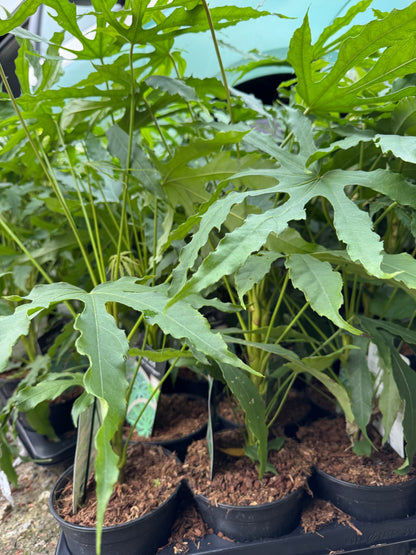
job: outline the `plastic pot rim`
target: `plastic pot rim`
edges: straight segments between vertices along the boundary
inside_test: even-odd
[[[207,497],[202,494],[197,493],[193,491],[192,487],[188,485],[193,493],[194,496],[200,499],[208,505],[225,510],[237,510],[243,512],[254,512],[263,510],[267,508],[271,505],[276,505],[280,502],[285,502],[293,497],[295,497],[305,491],[305,487],[302,486],[294,490],[282,497],[273,501],[256,505],[232,505],[218,502],[214,504]]]
[[[416,476],[405,481],[396,484],[382,485],[367,485],[357,484],[338,478],[314,465],[313,472],[321,476],[330,482],[337,485],[341,485],[346,488],[353,490],[357,490],[358,489],[363,492],[386,491],[392,491],[403,489],[408,489],[409,485],[416,485]]]
[[[59,515],[54,506],[54,500],[61,492],[56,493],[62,483],[66,484],[71,479],[70,475],[73,471],[73,465],[67,469],[59,476],[52,489],[49,498],[49,507],[52,514],[58,523],[71,530],[76,531],[85,532],[94,530],[96,526],[85,526],[69,522]],[[183,480],[181,480],[172,493],[166,500],[153,510],[135,519],[122,523],[109,526],[103,526],[102,531],[103,534],[108,533],[116,529],[126,529],[132,527],[139,520],[144,521],[151,517],[160,509],[170,502],[171,499],[177,495],[182,486]]]

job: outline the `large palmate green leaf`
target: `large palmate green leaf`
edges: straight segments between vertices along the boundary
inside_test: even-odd
[[[278,185],[230,193],[211,205],[200,218],[198,230],[194,233],[191,241],[182,249],[178,265],[175,270],[171,290],[177,300],[195,292],[199,292],[215,283],[225,275],[231,274],[243,266],[250,254],[260,250],[272,233],[277,236],[286,230],[290,221],[305,219],[305,208],[309,201],[317,197],[325,197],[333,207],[333,226],[339,240],[346,245],[348,256],[352,262],[359,262],[369,275],[384,279],[394,277],[384,270],[381,238],[373,231],[369,214],[348,197],[347,192],[350,186],[357,185],[386,195],[395,201],[407,205],[416,206],[415,188],[398,174],[380,169],[372,172],[333,170],[321,173],[318,164],[308,165],[308,159],[313,151],[309,141],[300,140],[300,153],[295,154],[277,146],[265,137],[253,132],[243,139],[249,144],[265,151],[276,159],[281,166],[275,169],[255,170],[237,173],[234,178],[250,176],[273,177],[278,181]],[[187,272],[193,268],[200,250],[208,240],[211,230],[221,228],[233,206],[265,194],[280,195],[281,203],[262,212],[249,214],[240,227],[225,235],[215,250],[206,257],[193,275],[187,281]],[[305,117],[302,121],[298,116],[295,127],[301,135],[310,136],[310,123]],[[328,309],[323,313],[332,320],[334,312]],[[340,320],[337,316],[335,320],[338,326]]]
[[[385,81],[404,76],[416,70],[416,61],[414,57],[416,22],[416,3],[412,4],[403,10],[394,10],[383,18],[371,21],[367,25],[354,28],[354,32],[347,36],[340,46],[335,64],[321,72],[314,63],[316,52],[312,44],[308,16],[306,16],[301,27],[295,32],[291,40],[288,57],[298,79],[297,92],[301,96],[309,111],[325,114],[332,112],[349,112],[358,107],[366,108],[378,103],[385,103],[409,95],[409,91],[402,90],[389,94],[384,93],[382,97],[370,92],[372,87],[382,85]],[[348,80],[347,72],[355,67],[365,66],[377,51],[381,52],[378,58],[372,60],[369,70],[365,72],[356,80]],[[325,41],[328,37],[328,28],[325,32]]]

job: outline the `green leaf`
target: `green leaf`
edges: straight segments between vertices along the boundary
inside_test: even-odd
[[[371,336],[376,332],[373,331],[379,329],[387,331],[391,335],[395,336],[412,345],[416,345],[416,332],[406,327],[396,323],[377,319],[373,320],[368,318],[361,315],[360,317],[360,321],[365,328],[368,329]]]
[[[180,356],[182,358],[192,358],[192,353],[174,349],[170,348],[166,348],[162,350],[152,350],[135,348],[131,348],[128,352],[128,356],[142,356],[147,358],[155,362],[164,362],[171,359],[174,359]]]
[[[391,345],[386,341],[385,334],[379,331],[378,326],[368,319],[362,320],[362,322],[363,327],[371,337],[371,341],[376,345],[378,356],[379,371],[375,384],[376,389],[375,393],[379,396],[378,402],[378,406],[382,414],[382,424],[384,431],[383,442],[387,441],[399,409],[401,406],[401,401],[398,389],[393,374],[391,356]]]
[[[413,135],[416,128],[416,98],[411,97],[400,100],[391,115],[392,121],[392,130],[398,135],[404,135],[406,134]]]
[[[355,420],[366,439],[368,439],[366,428],[371,416],[373,408],[373,398],[374,394],[372,378],[367,363],[367,357],[368,339],[363,337],[353,339],[354,345],[360,348],[352,350],[349,354],[346,365],[344,366],[348,381],[348,387],[350,391],[351,399],[351,405]]]
[[[228,343],[233,343],[250,347],[254,347],[262,350],[269,353],[274,354],[283,358],[289,361],[300,360],[297,354],[291,350],[283,347],[281,345],[275,344],[255,342],[247,340],[234,337],[230,337],[226,334],[225,339]],[[263,330],[258,329],[254,332],[257,333]]]
[[[291,254],[295,253],[302,254],[313,253],[318,249],[316,244],[305,241],[297,230],[289,227],[277,236],[273,234],[270,235],[266,243],[267,248],[277,253],[282,252],[286,254]]]
[[[387,272],[394,275],[394,281],[395,281],[404,285],[411,290],[416,289],[416,261],[409,253],[400,253],[398,254],[384,254],[383,259],[382,268]]]
[[[163,197],[163,191],[160,186],[160,175],[143,151],[138,145],[133,143],[130,164],[127,158],[129,150],[129,139],[128,134],[123,131],[120,127],[114,125],[107,131],[108,145],[109,152],[120,160],[121,165],[123,169],[130,168],[130,174],[136,177],[143,187],[153,194],[159,197]]]
[[[224,379],[231,391],[238,401],[245,413],[245,418],[246,426],[257,440],[259,463],[260,461],[259,473],[260,479],[266,470],[268,430],[265,421],[265,407],[263,398],[260,395],[258,390],[249,377],[248,374],[237,368],[223,363],[219,363]]]
[[[34,410],[37,406],[45,401],[53,400],[70,388],[77,385],[83,386],[83,374],[79,373],[61,374],[50,374],[46,379],[35,385],[28,384],[28,387],[20,388],[15,396],[15,403],[19,410],[23,412]]]
[[[245,263],[237,272],[235,276],[235,284],[241,304],[244,304],[243,297],[249,291],[257,284],[261,282],[261,281],[268,272],[272,263],[282,256],[278,253],[265,251],[250,256]]]
[[[97,100],[75,99],[66,103],[61,113],[60,124],[63,130],[68,130],[89,119],[91,124],[96,114],[99,113],[101,118],[113,108],[113,103],[109,100]]]
[[[327,71],[319,72],[313,65],[314,50],[312,46],[308,20],[306,16],[301,28],[294,32],[290,45],[288,58],[298,78],[297,91],[311,112],[327,114],[332,111],[349,112],[358,107],[363,108],[398,97],[393,95],[387,99],[385,94],[380,97],[370,94],[371,87],[383,84],[386,80],[404,76],[415,71],[416,63],[414,56],[416,21],[416,7],[414,3],[402,10],[394,10],[381,19],[370,21],[367,25],[356,28],[354,35],[349,35],[340,45],[336,62]],[[355,67],[365,66],[371,60],[371,68],[355,81],[348,80],[347,75],[348,71]],[[372,57],[377,50],[381,52],[376,62]]]
[[[22,92],[30,94],[29,75],[29,67],[28,54],[30,51],[30,43],[26,40],[22,40],[24,41],[20,41],[20,45],[17,57],[15,61],[16,72]]]
[[[319,175],[318,168],[306,168],[307,159],[302,152],[296,155],[278,147],[269,148],[268,142],[253,131],[244,140],[256,148],[264,148],[275,156],[280,164],[278,169],[255,170],[238,173],[234,178],[243,178],[248,176],[273,177],[280,182],[276,185],[261,189],[230,193],[213,204],[201,216],[199,229],[193,234],[192,239],[182,250],[179,263],[174,272],[171,291],[175,294],[173,302],[190,294],[197,293],[217,282],[225,275],[231,275],[243,265],[251,253],[258,251],[266,242],[271,233],[278,235],[285,231],[290,220],[305,220],[304,206],[312,199],[318,196],[324,197],[331,203],[334,212],[333,225],[339,239],[346,244],[348,254],[353,262],[360,262],[369,274],[381,278],[393,277],[380,269],[383,258],[381,238],[373,231],[371,219],[366,211],[360,209],[345,193],[350,185],[360,185],[390,196],[394,201],[412,205],[416,199],[414,187],[397,174],[384,170],[377,170],[373,172],[334,170]],[[233,206],[245,202],[251,197],[257,197],[265,193],[272,194],[288,193],[289,198],[279,206],[271,208],[259,214],[249,214],[241,226],[226,234],[215,250],[207,256],[192,277],[187,280],[187,271],[192,268],[197,258],[198,250],[204,246],[212,229],[221,227]]]
[[[381,135],[379,134],[374,137],[375,142],[379,145],[383,153],[387,154],[390,152],[395,156],[402,159],[404,161],[414,164],[416,163],[416,137],[393,135]]]
[[[347,25],[351,23],[355,16],[364,11],[372,4],[372,0],[361,0],[350,7],[345,15],[335,18],[333,22],[325,27],[314,46],[314,51],[315,57],[322,54],[321,50],[324,51],[326,42],[340,31]]]
[[[48,437],[50,440],[57,441],[59,440],[52,425],[50,421],[50,410],[49,405],[45,402],[41,402],[34,408],[30,410],[26,413],[26,418],[28,423],[35,431],[41,435]]]
[[[40,0],[27,0],[19,5],[17,9],[10,16],[5,19],[0,19],[0,35],[5,35],[17,27],[23,24],[29,17],[35,13],[39,6],[44,1]]]
[[[89,294],[103,303],[114,302],[128,306],[143,313],[146,320],[150,325],[157,324],[166,335],[171,335],[177,339],[182,339],[189,345],[197,358],[202,356],[202,363],[206,355],[221,362],[242,368],[252,373],[255,373],[235,355],[228,350],[225,343],[219,334],[212,332],[206,319],[195,309],[184,301],[173,307],[168,306],[169,298],[167,294],[167,288],[163,286],[149,287],[136,283],[136,278],[124,277],[115,282],[108,282],[98,286]]]
[[[336,382],[326,374],[308,365],[307,359],[288,363],[287,362],[286,366],[298,373],[304,373],[310,375],[323,384],[338,402],[346,418],[349,422],[354,422],[354,416],[352,411],[350,399],[345,387]]]
[[[119,475],[118,458],[111,446],[111,440],[122,423],[125,413],[128,384],[125,374],[125,359],[128,349],[128,343],[123,331],[119,329],[113,316],[109,314],[104,303],[92,293],[85,301],[84,311],[76,318],[74,327],[81,333],[75,344],[79,353],[88,357],[90,365],[85,375],[84,384],[86,391],[98,399],[103,423],[95,437],[95,446],[97,450],[95,465],[95,472],[97,499],[97,538],[100,538],[105,509]]]
[[[322,262],[307,254],[292,254],[286,258],[285,264],[289,271],[290,277],[294,286],[302,291],[312,307],[319,315],[327,317],[338,326],[354,334],[358,334],[361,332],[349,324],[340,315],[339,310],[343,302],[342,291],[343,284],[341,276],[338,272],[334,272],[330,264],[326,262]]]
[[[6,475],[8,480],[16,487],[18,482],[18,476],[13,464],[15,458],[15,454],[11,446],[10,438],[2,427],[0,430],[0,467]]]
[[[405,407],[403,421],[404,436],[406,441],[406,450],[407,458],[411,467],[416,450],[416,373],[403,360],[400,355],[396,350],[392,349],[392,365],[394,377],[401,397],[405,402]]]
[[[152,88],[159,89],[172,95],[178,95],[185,100],[190,101],[198,101],[198,97],[195,90],[191,87],[179,79],[175,79],[167,76],[159,75],[152,75],[145,80],[146,84]]]
[[[302,358],[302,362],[309,367],[321,372],[327,369],[332,367],[335,362],[339,360],[341,355],[345,354],[345,352],[357,348],[353,345],[346,345],[341,348],[327,355],[306,357]]]

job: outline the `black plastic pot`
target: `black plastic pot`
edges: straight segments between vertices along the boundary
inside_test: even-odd
[[[386,486],[367,486],[354,484],[338,479],[319,469],[315,469],[310,481],[310,486],[315,496],[330,501],[340,509],[361,521],[370,522],[378,522],[386,520],[403,518],[412,515],[416,512],[416,478],[398,484]]]
[[[159,445],[168,450],[175,453],[182,462],[183,462],[186,456],[187,451],[188,447],[192,442],[205,437],[207,428],[207,424],[205,424],[194,432],[183,437],[169,440],[146,441],[147,444]]]
[[[165,382],[163,389],[163,393],[187,393],[205,398],[209,397],[208,396],[208,382],[206,379],[194,380],[181,377],[183,376],[178,375],[173,385],[170,381]]]
[[[220,532],[232,539],[239,541],[250,541],[267,538],[275,538],[291,532],[299,524],[304,494],[304,488],[299,488],[280,500],[265,504],[253,506],[235,506],[219,503],[214,505],[204,496],[197,494],[193,496],[203,519],[216,533]]]
[[[50,417],[50,422],[59,438],[59,441],[53,441],[35,431],[28,423],[24,414],[20,414],[16,422],[16,429],[20,440],[27,451],[29,456],[38,464],[43,466],[54,465],[73,460],[76,446],[76,430],[72,423],[71,412],[73,400],[51,406]],[[5,403],[12,394],[16,386],[16,382],[10,381],[0,381],[0,402]]]
[[[181,461],[184,461],[189,445],[193,442],[206,436],[207,427],[207,423],[205,423],[196,430],[182,437],[171,439],[152,439],[152,436],[146,440],[147,444],[159,445],[171,452],[175,452],[178,457]],[[206,401],[203,397],[187,393],[183,393],[183,401],[180,402],[186,402],[186,399],[196,399]],[[166,393],[166,397],[170,396]]]
[[[154,555],[158,548],[166,544],[170,534],[171,528],[176,516],[178,504],[178,495],[182,486],[178,485],[171,497],[156,509],[137,519],[120,525],[103,528],[101,554],[106,555]],[[51,512],[59,524],[65,541],[60,543],[65,545],[66,553],[72,555],[96,555],[95,544],[96,539],[95,528],[89,528],[73,524],[66,521],[58,515],[55,509],[56,501],[66,485],[72,478],[73,467],[69,467],[58,479],[51,493],[49,504]]]

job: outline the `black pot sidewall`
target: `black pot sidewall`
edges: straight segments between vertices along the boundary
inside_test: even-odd
[[[179,499],[179,494],[182,484],[178,484],[177,488],[171,496],[157,508],[142,517],[116,526],[103,527],[101,551],[102,555],[154,555],[158,548],[166,544],[169,538],[172,526],[177,514]],[[59,478],[52,489],[49,501],[50,511],[59,524],[69,550],[74,555],[95,555],[96,529],[73,524],[66,521],[58,515],[55,509],[56,501],[65,486],[72,477],[73,467],[69,467]]]
[[[378,522],[387,520],[404,518],[413,515],[416,511],[416,477],[396,485],[380,486],[368,486],[353,484],[336,478],[316,467],[310,481],[310,486],[315,496],[329,501],[339,508],[356,519],[368,522]]]
[[[305,493],[304,488],[299,488],[283,498],[270,503],[253,506],[236,506],[221,504],[213,505],[205,496],[193,493],[194,499],[201,515],[206,524],[216,533],[220,532],[232,539],[238,541],[250,541],[269,538],[276,538],[289,533],[297,527],[300,521]]]

